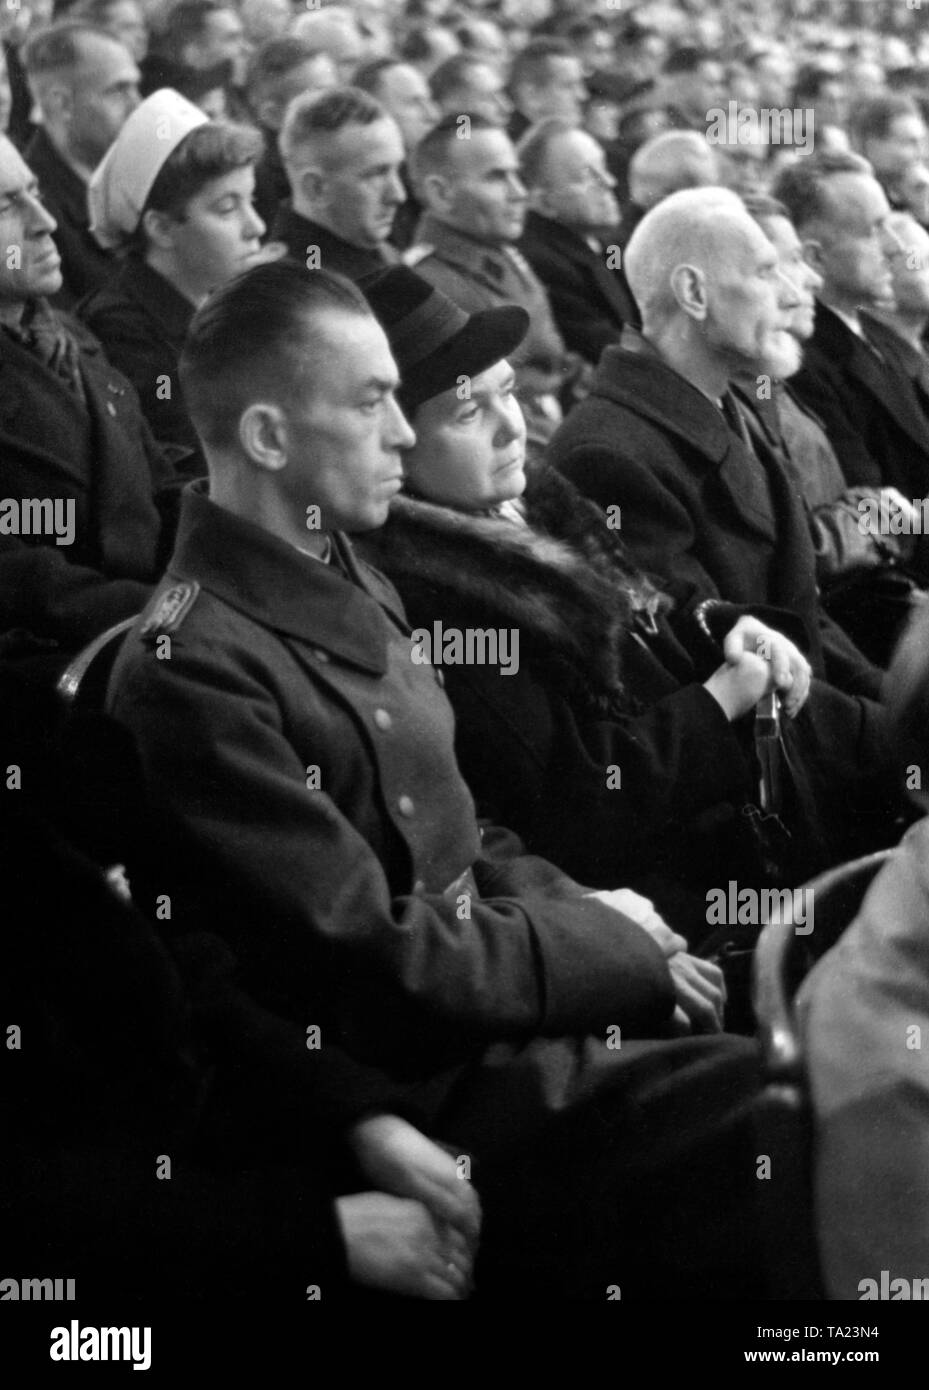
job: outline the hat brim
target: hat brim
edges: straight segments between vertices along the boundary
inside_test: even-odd
[[[406,368],[397,397],[404,410],[409,414],[427,401],[461,384],[461,377],[475,377],[511,354],[525,338],[530,322],[529,314],[519,306],[509,305],[476,312],[470,315],[466,324],[426,358]]]

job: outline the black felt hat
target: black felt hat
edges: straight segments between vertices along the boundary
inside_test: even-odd
[[[528,313],[520,306],[510,305],[469,314],[408,267],[394,266],[360,282],[360,287],[384,329],[401,376],[401,387],[396,396],[405,412],[410,414],[422,403],[458,385],[462,376],[474,377],[506,357],[523,341],[530,322]]]

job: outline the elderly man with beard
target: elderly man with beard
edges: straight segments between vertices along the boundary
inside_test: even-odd
[[[770,360],[759,364],[761,375],[746,373],[738,388],[740,399],[756,416],[788,458],[808,513],[816,550],[817,573],[827,607],[869,655],[885,664],[909,609],[914,583],[898,571],[900,566],[916,567],[922,573],[926,564],[917,553],[914,506],[894,488],[848,487],[839,461],[821,424],[797,396],[789,382],[802,366],[804,346],[814,333],[815,294],[822,286],[822,277],[804,258],[803,249],[785,207],[770,197],[760,196],[745,203],[779,254],[781,268],[795,286],[798,302],[790,315],[789,334],[781,338]],[[897,514],[903,519],[896,535],[887,526],[878,530],[862,523],[875,510],[879,516]],[[893,330],[878,322],[877,328],[894,338]],[[924,232],[914,223],[915,230],[929,242]],[[905,260],[902,249],[894,264]]]
[[[694,608],[707,598],[784,607],[802,619],[809,633],[814,672],[853,693],[878,697],[880,674],[823,613],[816,588],[814,555],[805,516],[782,461],[755,431],[732,394],[731,380],[782,350],[799,294],[780,268],[777,253],[735,194],[714,188],[677,192],[651,211],[639,225],[626,250],[626,270],[644,319],[641,333],[627,329],[619,346],[605,350],[590,395],[568,418],[552,440],[552,462],[587,495],[604,507],[620,506],[623,535],[643,569],[657,574],[680,608]]]
[[[549,456],[556,467],[613,520],[640,567],[657,578],[681,616],[717,600],[781,612],[767,621],[794,636],[798,619],[814,674],[822,683],[821,719],[801,758],[815,777],[830,765],[815,791],[821,806],[813,820],[820,824],[843,783],[851,796],[856,785],[874,779],[874,822],[846,820],[848,851],[893,831],[895,793],[880,789],[885,753],[883,712],[877,704],[882,676],[824,610],[818,594],[813,546],[803,506],[781,455],[734,397],[730,382],[782,350],[798,295],[792,281],[781,272],[776,251],[734,193],[713,188],[683,191],[669,197],[643,219],[626,248],[626,270],[644,321],[641,333],[627,328],[619,345],[605,349],[589,395],[555,433]]]

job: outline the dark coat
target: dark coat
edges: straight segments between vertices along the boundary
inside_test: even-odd
[[[295,212],[289,200],[280,205],[271,229],[270,240],[284,242],[289,256],[306,266],[310,250],[319,252],[318,268],[341,274],[356,282],[396,262],[398,254],[389,245],[382,250],[359,247],[348,242],[320,224]]]
[[[639,565],[673,597],[677,610],[689,611],[707,597],[720,597],[732,603],[783,608],[798,615],[806,629],[813,672],[851,693],[878,696],[881,676],[823,612],[817,593],[814,551],[801,497],[775,451],[754,436],[754,455],[708,398],[663,362],[641,335],[627,329],[621,346],[604,351],[589,398],[580,403],[555,434],[550,451],[551,462],[587,496],[603,508],[620,506],[622,536]]]
[[[138,611],[146,602],[162,566],[171,531],[171,503],[178,483],[169,460],[152,438],[133,388],[107,361],[98,343],[81,324],[67,321],[80,344],[80,369],[87,401],[86,410],[65,383],[36,356],[4,333],[0,338],[0,453],[3,459],[4,495],[13,498],[49,498],[74,507],[74,544],[59,546],[53,537],[0,534],[0,634],[19,629],[57,647],[63,660],[108,626]],[[3,654],[10,655],[18,646],[6,640]],[[18,645],[28,652],[31,641],[26,637]]]
[[[909,500],[929,495],[929,417],[923,412],[910,380],[885,342],[880,345],[880,356],[825,305],[818,303],[813,337],[806,345],[803,367],[791,383],[800,398],[822,421],[849,484],[873,487],[896,486]],[[867,320],[866,330],[871,336],[873,323]]]
[[[577,888],[550,866],[522,860],[504,870],[484,862],[472,801],[454,762],[452,713],[432,669],[412,663],[409,632],[393,590],[371,571],[357,569],[346,543],[336,545],[346,571],[323,565],[211,503],[195,484],[185,493],[179,539],[165,585],[192,596],[171,634],[171,661],[160,660],[138,629],[125,645],[113,674],[111,710],[135,734],[164,834],[173,827],[194,856],[191,881],[180,886],[183,921],[197,907],[231,943],[262,1000],[344,1038],[353,1052],[414,1070],[444,1055],[471,1056],[493,1039],[582,1031],[623,1016],[631,1032],[662,1028],[671,1001],[667,969],[640,928],[607,925],[598,904],[575,901]],[[527,905],[484,901],[502,893],[516,893],[526,883]],[[465,926],[459,916],[462,891],[473,899]],[[550,891],[561,897],[556,907],[540,894]]]
[[[106,284],[115,272],[115,258],[111,252],[103,249],[90,233],[86,183],[58,154],[43,127],[38,127],[24,151],[24,160],[39,181],[43,202],[58,224],[54,236],[62,261],[63,288],[51,299],[58,308],[71,309],[83,297]]]
[[[142,409],[157,441],[191,451],[184,463],[184,474],[191,476],[206,473],[198,439],[184,403],[178,376],[178,360],[195,307],[163,277],[137,257],[124,258],[110,283],[80,303],[77,313],[101,342],[106,353],[135,387]]]
[[[270,232],[281,204],[290,197],[290,187],[285,167],[281,158],[278,143],[278,132],[260,126],[265,143],[264,151],[255,168],[255,182],[254,207]]]
[[[577,885],[545,861],[505,854],[505,836],[479,824],[454,759],[452,712],[433,670],[412,660],[410,633],[395,593],[376,572],[358,565],[345,538],[334,536],[334,565],[324,565],[214,504],[195,483],[185,495],[180,535],[166,584],[120,655],[111,686],[111,710],[134,731],[156,803],[162,859],[158,891],[171,893],[173,923],[213,924],[240,962],[239,979],[256,1002],[302,1028],[318,1022],[323,1037],[419,1086],[432,1132],[476,1155],[476,1177],[487,1217],[479,1282],[525,1293],[532,1284],[600,1297],[608,1269],[632,1289],[655,1275],[657,1287],[714,1288],[713,1270],[743,1290],[750,1270],[739,1252],[751,1223],[734,1172],[753,1174],[744,1105],[755,1084],[755,1049],[741,1038],[648,1039],[665,1034],[672,1007],[671,979],[660,951],[642,929],[580,895]],[[622,1030],[621,1049],[604,1042],[611,1024]],[[645,1174],[654,1184],[643,1208]]]
[[[547,291],[555,321],[567,347],[595,366],[605,346],[618,341],[623,326],[628,323],[638,324],[638,311],[621,271],[607,268],[606,248],[599,254],[572,228],[530,210],[519,247]]]
[[[410,498],[395,498],[387,525],[363,543],[365,552],[396,583],[412,625],[432,633],[434,621],[453,628],[513,629],[519,634],[518,668],[506,675],[491,665],[446,666],[444,675],[456,715],[456,754],[481,814],[513,827],[528,846],[581,880],[605,886],[660,884],[658,903],[672,902],[671,883],[703,883],[702,902],[725,853],[734,874],[733,823],[754,792],[747,744],[700,683],[723,660],[718,647],[697,659],[679,643],[663,620],[632,612],[633,579],[619,557],[609,555],[610,534],[594,506],[549,468],[533,478],[526,496],[528,527],[492,517],[466,514]],[[620,769],[621,787],[608,787],[610,769]]]

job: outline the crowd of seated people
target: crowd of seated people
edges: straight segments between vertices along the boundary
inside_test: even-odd
[[[856,856],[900,845],[853,924],[803,988],[817,1162],[811,1170],[823,1296],[851,1297],[875,1271],[929,1272],[918,1166],[929,1141],[912,1031],[924,1022],[923,773],[929,489],[929,35],[904,5],[810,0],[780,18],[760,0],[594,5],[591,0],[356,0],[309,6],[277,0],[59,0],[0,10],[0,811],[6,865],[30,866],[8,896],[0,1201],[5,1247],[25,1269],[36,1249],[99,1292],[117,1286],[142,1301],[165,1275],[181,1297],[533,1299],[775,1298],[756,1170],[763,1057],[747,981],[758,936],[793,890]],[[871,1184],[902,1189],[855,1220]],[[742,891],[769,909],[718,912]]]

